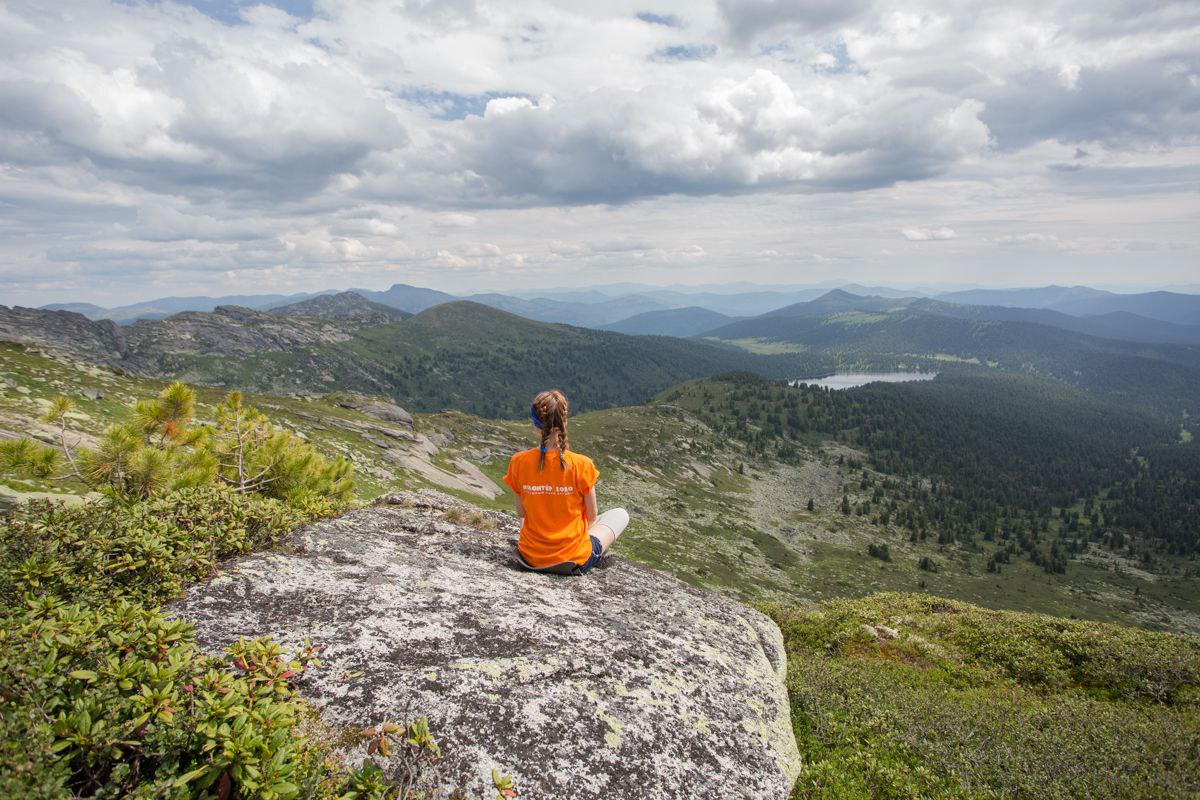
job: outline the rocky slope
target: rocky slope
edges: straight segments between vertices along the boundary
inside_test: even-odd
[[[244,637],[271,636],[288,646],[299,647],[307,637],[322,647],[322,667],[304,678],[302,689],[319,713],[341,755],[356,764],[363,746],[344,732],[426,714],[443,753],[437,767],[445,787],[461,787],[477,797],[489,787],[492,767],[511,774],[525,800],[609,797],[668,798],[702,796],[763,799],[787,797],[800,766],[784,686],[785,660],[779,630],[767,617],[741,604],[615,557],[582,579],[523,572],[514,560],[515,521],[506,515],[478,510],[433,491],[386,495],[376,507],[310,526],[294,534],[286,552],[241,557],[208,582],[192,588],[172,612],[194,623],[202,646],[217,651]]]
[[[123,332],[110,320],[93,321],[81,314],[71,311],[38,309],[15,306],[11,308],[0,304],[0,340],[50,347],[84,362],[114,366],[126,354]]]
[[[137,322],[122,331],[130,366],[151,371],[158,369],[163,355],[236,357],[264,352],[288,352],[320,344],[350,340],[352,327],[343,322],[304,317],[299,318],[234,306],[220,306],[212,312],[185,312],[164,320],[145,320]]]
[[[295,317],[234,306],[220,306],[212,312],[184,312],[163,320],[142,320],[122,328],[107,320],[94,321],[74,312],[0,306],[0,340],[43,345],[83,360],[111,365],[120,364],[131,371],[153,374],[164,370],[164,361],[173,356],[206,356],[232,358],[268,352],[291,352],[322,344],[347,341],[362,322],[313,316]]]

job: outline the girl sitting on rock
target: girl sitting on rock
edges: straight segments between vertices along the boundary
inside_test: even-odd
[[[524,567],[538,571],[576,575],[584,574],[596,565],[626,527],[630,518],[623,508],[615,508],[597,517],[595,484],[599,474],[591,459],[568,449],[567,423],[568,400],[560,390],[540,392],[533,400],[530,414],[533,424],[540,432],[540,447],[518,452],[512,456],[504,481],[515,493],[516,512],[523,521],[517,550]]]

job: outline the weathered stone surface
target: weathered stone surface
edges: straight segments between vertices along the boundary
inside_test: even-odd
[[[223,573],[189,591],[173,612],[194,622],[202,645],[216,651],[243,637],[270,635],[293,647],[307,637],[324,646],[322,667],[303,677],[302,689],[326,723],[339,731],[427,715],[444,754],[439,764],[447,784],[483,797],[493,767],[513,775],[522,800],[592,798],[785,798],[800,764],[782,681],[785,663],[780,632],[765,616],[722,596],[689,586],[659,572],[613,557],[585,577],[564,578],[521,571],[513,560],[516,526],[510,516],[476,510],[434,491],[385,497],[385,504],[310,526],[292,535],[292,552],[247,556],[225,565]],[[340,753],[352,764],[363,758],[362,748],[350,744]]]
[[[67,354],[90,363],[117,364],[125,354],[125,345],[120,330],[109,320],[93,321],[80,314],[68,311],[53,311],[15,306],[11,308],[0,305],[0,340],[50,346]]]
[[[398,423],[412,428],[413,422],[411,414],[404,409],[392,403],[382,399],[368,397],[350,392],[340,392],[339,396],[338,405],[347,408],[352,409],[384,421]]]
[[[236,306],[218,306],[211,312],[183,312],[162,320],[139,320],[123,330],[127,349],[125,365],[144,372],[158,372],[174,358],[185,356],[209,356],[228,357],[270,352],[295,352],[317,345],[349,340],[351,334],[343,321],[288,317]]]
[[[88,363],[116,366],[132,373],[196,379],[185,371],[206,358],[235,359],[269,353],[293,353],[305,368],[295,378],[311,385],[311,374],[321,360],[318,355],[320,346],[349,340],[354,331],[368,324],[362,320],[287,316],[233,306],[219,306],[211,312],[184,312],[165,319],[143,319],[123,328],[108,320],[93,321],[75,312],[0,306],[0,340],[47,346]],[[212,377],[203,370],[199,377]],[[376,383],[367,376],[362,376],[370,384]]]

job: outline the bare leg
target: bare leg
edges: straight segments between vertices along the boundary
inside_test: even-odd
[[[603,552],[607,552],[612,545],[625,529],[629,521],[629,515],[622,507],[603,512],[589,527],[589,535],[597,538],[601,543]]]

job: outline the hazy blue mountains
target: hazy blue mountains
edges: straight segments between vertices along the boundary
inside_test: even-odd
[[[698,306],[684,308],[656,310],[641,313],[603,327],[604,329],[634,335],[662,335],[682,337],[695,336],[736,321],[738,319]]]
[[[1077,316],[1101,315],[1122,312],[1182,325],[1200,325],[1200,295],[1160,291],[1132,294],[1119,294],[1082,286],[1070,287],[1049,286],[1039,288],[996,290],[975,290],[942,294],[937,299],[960,304],[1022,307],[1048,309]]]
[[[1200,347],[1141,343],[1102,338],[1037,322],[988,318],[986,312],[918,298],[898,299],[856,296],[836,289],[820,298],[715,329],[707,334],[724,340],[754,339],[790,344],[837,359],[842,368],[889,369],[901,366],[956,370],[982,368],[1052,377],[1073,385],[1136,402],[1151,402],[1166,408],[1198,410],[1200,402]]]

